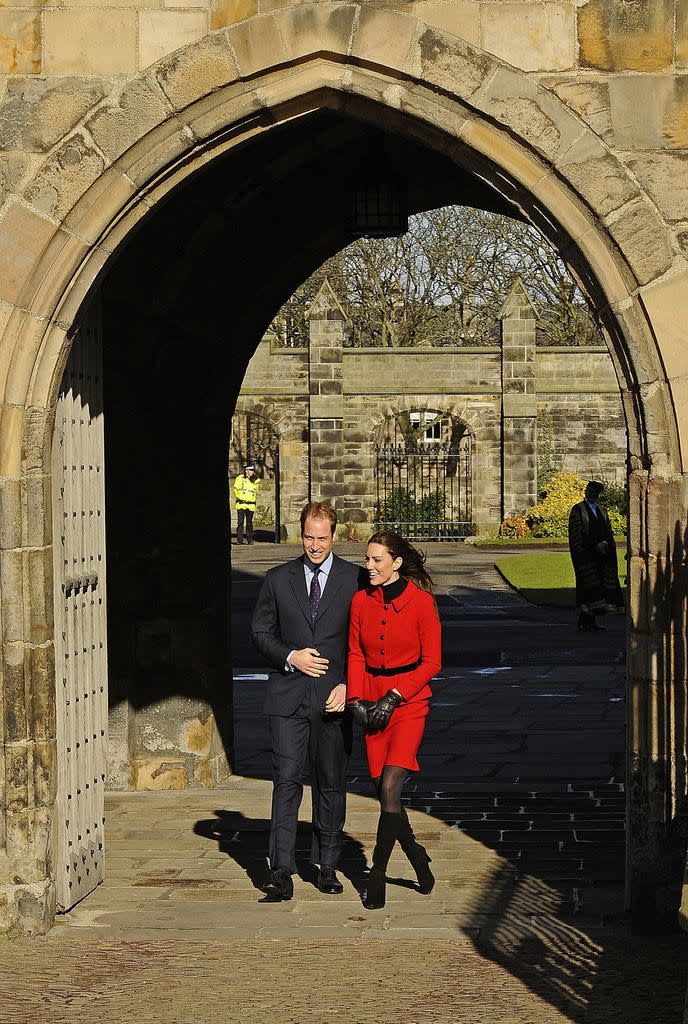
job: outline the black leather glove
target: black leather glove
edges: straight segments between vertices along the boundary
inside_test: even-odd
[[[350,710],[355,723],[363,727],[364,731],[368,729],[368,716],[370,709],[375,706],[375,702],[367,700],[358,699],[350,701],[347,706]]]
[[[393,711],[403,703],[403,699],[397,694],[390,690],[373,705],[368,714],[368,731],[373,733],[382,731],[387,727],[391,719]]]

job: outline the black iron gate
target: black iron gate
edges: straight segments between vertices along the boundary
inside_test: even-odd
[[[410,539],[442,541],[458,540],[473,534],[472,496],[472,457],[470,436],[464,436],[458,450],[452,450],[447,446],[434,446],[425,450],[410,450],[402,445],[387,445],[376,448],[376,529],[395,529]]]

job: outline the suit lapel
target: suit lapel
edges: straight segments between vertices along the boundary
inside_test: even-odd
[[[290,582],[298,605],[307,621],[310,627],[312,625],[310,611],[309,599],[306,587],[303,559],[299,558],[293,561],[290,566]],[[325,592],[327,593],[327,586]]]
[[[342,562],[337,556],[333,556],[333,560],[328,579],[318,607],[318,612],[315,620],[317,624],[332,603],[341,587],[344,576]]]

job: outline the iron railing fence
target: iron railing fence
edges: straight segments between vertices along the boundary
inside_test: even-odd
[[[472,485],[472,460],[471,437],[463,437],[458,451],[446,445],[423,445],[423,450],[409,450],[403,445],[384,445],[376,448],[375,467],[376,493],[375,529],[392,529],[413,540],[457,541],[473,534]]]

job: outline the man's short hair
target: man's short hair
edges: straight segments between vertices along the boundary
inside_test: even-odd
[[[303,509],[300,516],[301,530],[303,536],[306,520],[310,518],[327,520],[330,523],[332,536],[334,535],[337,524],[337,513],[329,502],[309,502]]]
[[[604,483],[596,480],[589,480],[585,488],[588,489],[592,492],[598,495],[602,493],[605,490]]]

